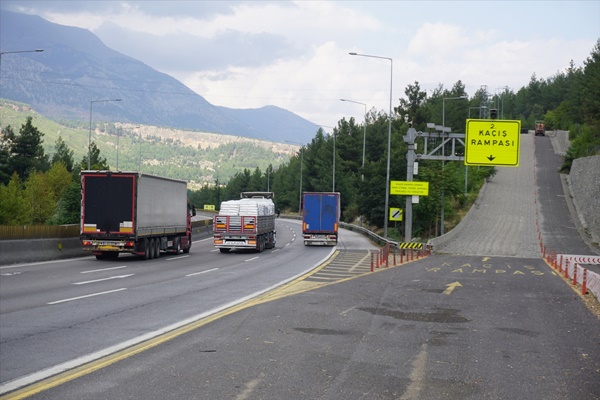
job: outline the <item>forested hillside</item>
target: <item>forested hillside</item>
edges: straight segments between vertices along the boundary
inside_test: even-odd
[[[112,170],[134,170],[189,181],[192,188],[218,180],[224,184],[236,173],[246,168],[266,168],[270,165],[278,165],[286,162],[299,146],[287,143],[279,143],[242,137],[160,127],[122,123],[109,123],[98,121],[92,121],[92,132],[91,139],[96,145]],[[51,157],[56,151],[55,146],[59,136],[74,153],[74,157],[78,161],[87,156],[87,152],[90,128],[88,123],[65,121],[56,122],[45,118],[26,105],[5,100],[0,100],[0,120],[4,130],[10,127],[16,134],[28,117],[32,117],[32,124],[43,134],[42,147],[45,153]],[[3,171],[10,175],[11,171]]]
[[[214,170],[213,181],[206,180],[201,188],[189,194],[197,208],[205,204],[218,205],[221,201],[239,197],[241,191],[269,190],[275,192],[276,206],[285,212],[299,212],[300,191],[337,191],[341,193],[343,221],[357,222],[361,216],[363,223],[378,231],[384,224],[387,162],[388,114],[371,109],[363,126],[354,120],[340,120],[330,136],[319,130],[309,144],[303,147],[287,161],[272,154],[269,161],[261,160],[265,155],[257,144],[230,143],[223,146],[226,152],[217,154],[213,148],[187,146],[182,135],[167,138],[138,132],[134,126],[129,133],[124,126],[95,124],[91,166],[95,169],[116,168],[116,140],[120,142],[119,168],[140,170],[172,177],[200,170],[205,164]],[[506,87],[502,92],[490,93],[484,85],[473,97],[465,98],[465,85],[459,80],[448,90],[441,85],[429,96],[417,83],[409,85],[395,106],[392,123],[390,179],[405,180],[407,146],[402,139],[411,125],[424,132],[428,123],[450,127],[453,132],[464,132],[466,118],[490,118],[494,109],[499,119],[520,120],[523,127],[532,129],[535,120],[544,120],[548,129],[569,130],[571,142],[563,169],[567,173],[572,159],[600,154],[600,38],[582,68],[571,67],[543,80],[533,74],[528,85],[515,91]],[[0,224],[52,223],[78,223],[78,169],[87,167],[87,135],[82,127],[73,127],[74,149],[57,140],[51,161],[41,137],[61,129],[60,137],[66,137],[68,130],[55,125],[39,129],[29,118],[24,124],[7,129],[2,121],[2,145],[0,149]],[[413,209],[413,236],[424,238],[438,235],[442,206],[445,213],[445,231],[455,225],[472,204],[484,179],[496,173],[494,167],[465,167],[462,162],[445,162],[421,160],[417,180],[429,182],[429,196],[422,197]],[[404,197],[391,195],[389,207],[404,207]],[[403,226],[393,223],[388,236],[400,239]],[[240,168],[233,176],[227,176],[225,172]],[[418,150],[423,148],[423,138],[418,138]],[[445,154],[450,154],[452,148],[444,148]],[[175,148],[186,149],[175,155]],[[363,142],[365,151],[363,167]],[[455,149],[456,154],[465,149]]]
[[[528,85],[515,91],[506,87],[502,92],[492,93],[484,86],[471,98],[461,99],[465,92],[463,83],[458,81],[448,90],[441,85],[430,95],[421,89],[418,82],[407,86],[404,97],[395,105],[392,126],[390,180],[406,180],[406,148],[403,138],[411,124],[418,130],[425,131],[427,123],[442,124],[442,119],[453,132],[464,132],[466,118],[490,118],[490,110],[496,110],[499,119],[520,120],[524,128],[533,130],[535,120],[544,120],[548,129],[568,130],[571,142],[562,171],[568,172],[572,159],[600,154],[600,38],[582,68],[575,68],[572,60],[570,68],[544,80],[533,74]],[[385,113],[371,111],[366,120],[365,167],[361,168],[364,125],[342,119],[334,130],[335,139],[319,131],[311,143],[304,147],[285,165],[267,174],[264,170],[239,173],[223,188],[207,186],[192,195],[196,204],[218,204],[222,200],[234,198],[243,190],[264,190],[268,187],[276,193],[276,202],[279,208],[292,212],[299,211],[299,187],[304,191],[339,191],[341,195],[344,222],[356,222],[359,216],[376,231],[384,226],[384,211],[387,152],[388,117]],[[413,236],[425,238],[439,235],[443,191],[446,231],[458,223],[473,202],[484,179],[496,172],[493,167],[465,167],[462,162],[446,162],[444,169],[439,161],[424,160],[419,163],[419,173],[414,180],[429,181],[429,196],[420,198],[420,202],[413,207]],[[389,206],[403,208],[405,200],[403,196],[390,196]],[[388,236],[402,238],[401,224],[393,223]],[[334,144],[335,148],[335,189],[333,185]],[[423,148],[422,139],[418,140],[418,150]],[[448,147],[444,154],[451,154]],[[464,149],[455,149],[459,154]]]

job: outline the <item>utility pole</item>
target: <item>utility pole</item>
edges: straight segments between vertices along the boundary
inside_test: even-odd
[[[408,150],[407,155],[407,182],[413,181],[415,156],[415,139],[417,136],[417,132],[412,126],[403,138],[404,142],[407,143]],[[406,196],[404,217],[405,221],[405,242],[411,242],[412,238],[412,196]]]

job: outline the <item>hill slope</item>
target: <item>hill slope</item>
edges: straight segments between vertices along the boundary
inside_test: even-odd
[[[147,173],[190,181],[190,188],[196,188],[204,183],[212,184],[217,180],[221,183],[227,183],[234,174],[249,169],[252,173],[257,167],[264,173],[269,165],[276,168],[289,160],[290,156],[297,153],[298,149],[296,145],[261,140],[243,137],[145,125],[122,123],[102,123],[92,128],[91,137],[112,170],[137,170]],[[10,126],[17,135],[28,116],[32,116],[32,123],[43,135],[44,152],[52,158],[59,135],[74,152],[74,161],[78,163],[87,157],[87,150],[89,131],[87,124],[78,124],[66,125],[47,119],[25,104],[0,100],[0,110],[3,126]]]
[[[110,49],[88,30],[54,24],[37,16],[15,13],[2,10],[0,14],[0,47],[4,53],[1,60],[1,88],[0,97],[28,104],[41,114],[56,120],[60,119],[86,121],[92,113],[95,120],[106,120],[194,130],[256,138],[273,141],[294,140],[309,143],[317,130],[314,124],[288,111],[273,106],[247,110],[236,110],[215,106],[172,77],[157,71],[137,60]],[[7,53],[25,49],[44,49],[41,53]],[[92,101],[119,98],[120,102],[99,102],[92,105]]]

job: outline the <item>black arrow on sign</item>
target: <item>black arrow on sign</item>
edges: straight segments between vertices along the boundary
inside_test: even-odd
[[[494,156],[490,155],[491,156],[487,157],[490,161],[492,161],[496,158]]]

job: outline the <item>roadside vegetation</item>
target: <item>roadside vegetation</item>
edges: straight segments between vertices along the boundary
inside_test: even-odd
[[[215,171],[198,189],[189,191],[191,200],[199,209],[208,204],[218,207],[221,201],[236,198],[243,191],[273,191],[278,208],[284,213],[299,213],[300,191],[336,191],[341,193],[343,221],[363,224],[378,232],[384,226],[387,161],[388,115],[372,108],[363,122],[341,119],[330,135],[319,129],[310,143],[302,147],[290,158],[268,156],[256,147],[229,144],[225,153],[212,153],[172,140],[124,134],[116,134],[131,150],[123,155],[121,169],[138,170],[143,164],[143,172],[188,180],[191,173],[200,171],[200,164],[209,158]],[[536,120],[544,120],[548,131],[568,129],[571,142],[562,169],[567,174],[574,159],[600,154],[600,38],[582,68],[571,67],[546,79],[538,79],[534,73],[528,85],[515,92],[509,87],[492,93],[484,86],[472,98],[456,99],[465,93],[463,83],[459,80],[448,90],[441,85],[429,95],[416,82],[407,86],[404,97],[395,105],[392,123],[390,180],[405,180],[407,147],[403,139],[411,125],[419,131],[427,131],[427,123],[442,124],[442,120],[455,132],[464,132],[466,118],[489,117],[489,109],[495,109],[499,119],[520,120],[523,128],[532,129]],[[70,138],[78,123],[56,124],[51,129],[65,132],[66,140],[60,133],[52,148],[44,147],[44,133],[33,125],[32,118],[28,117],[18,130],[3,123],[0,144],[0,225],[55,224],[79,224],[79,172],[87,167],[87,137]],[[497,172],[494,167],[466,167],[461,163],[421,160],[415,180],[429,182],[429,196],[421,198],[413,208],[413,237],[429,238],[439,234],[441,211],[444,206],[445,232],[456,225],[475,200],[484,181]],[[112,145],[92,142],[91,169],[117,169],[101,155],[101,149],[112,160],[115,154]],[[171,147],[161,157],[153,156],[155,163],[142,163],[138,153],[154,151],[161,146]],[[404,231],[401,222],[389,222],[388,237],[401,239]],[[405,197],[390,195],[389,207],[404,208]],[[107,124],[103,129],[109,138],[117,127]],[[84,155],[80,162],[75,161],[75,154]],[[418,139],[417,154],[422,147],[422,139]],[[234,154],[238,157],[234,163],[230,162]],[[363,168],[363,136],[365,150]]]

